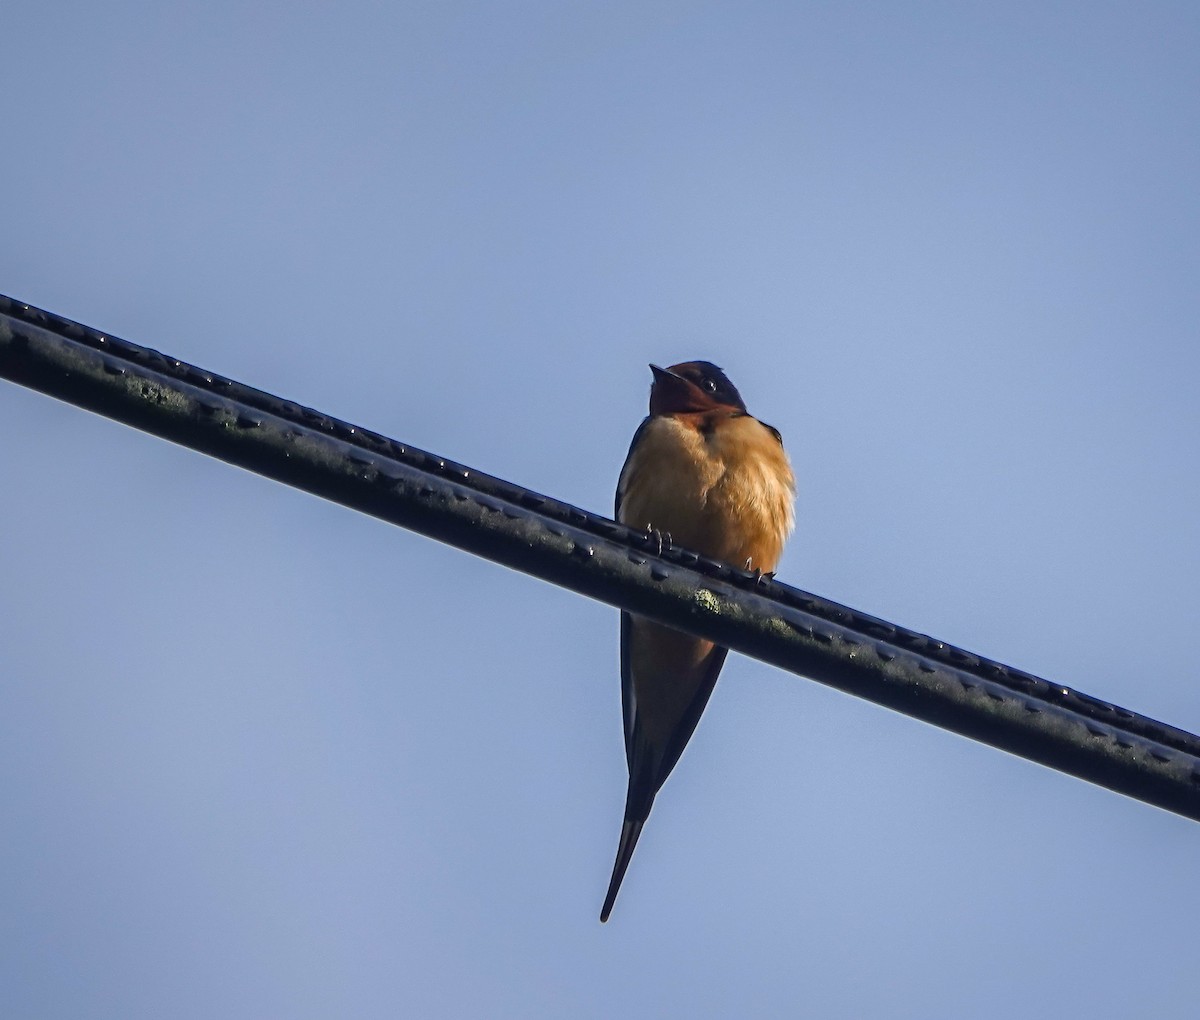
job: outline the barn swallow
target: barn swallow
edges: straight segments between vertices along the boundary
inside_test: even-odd
[[[672,543],[736,567],[768,573],[774,570],[794,521],[794,477],[778,431],[750,416],[737,389],[716,365],[697,360],[662,369],[654,365],[648,415],[635,434],[618,483],[615,515],[621,524],[667,536]],[[654,798],[679,759],[711,695],[728,649],[624,611],[621,615],[620,655],[624,733],[629,779],[622,831],[612,876],[600,918],[606,922]]]

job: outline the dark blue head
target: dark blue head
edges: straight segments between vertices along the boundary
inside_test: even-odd
[[[724,407],[746,413],[746,407],[738,390],[719,367],[708,361],[692,361],[674,365],[665,370],[651,364],[655,379],[651,392],[651,414],[665,414],[708,411]]]

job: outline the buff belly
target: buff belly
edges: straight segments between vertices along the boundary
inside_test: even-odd
[[[793,522],[794,479],[783,448],[773,432],[754,418],[746,415],[720,421],[719,427],[703,430],[686,417],[657,417],[649,421],[621,477],[621,523],[668,533],[676,544],[737,567],[773,571]]]

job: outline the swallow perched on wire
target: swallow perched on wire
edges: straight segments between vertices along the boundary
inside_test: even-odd
[[[637,430],[620,476],[616,498],[616,520],[630,527],[656,532],[675,544],[736,567],[772,573],[794,522],[794,477],[778,431],[751,416],[736,388],[717,365],[696,360],[662,369],[654,365],[648,416]],[[622,831],[609,889],[601,913],[601,922],[607,920],[654,798],[677,762],[708,701],[727,654],[726,648],[626,612],[621,614],[620,654],[624,732],[629,779]]]

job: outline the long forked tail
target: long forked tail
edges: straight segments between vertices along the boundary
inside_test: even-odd
[[[610,883],[600,916],[601,923],[607,921],[612,910],[614,903],[644,824],[645,820],[626,818],[623,823],[618,850]]]

